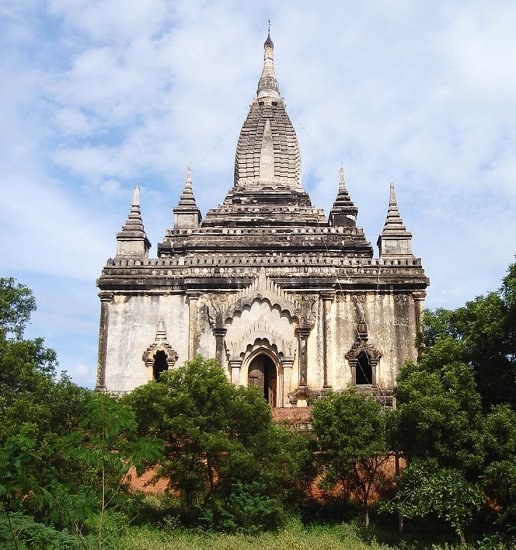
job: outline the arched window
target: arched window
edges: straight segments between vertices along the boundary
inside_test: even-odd
[[[362,351],[357,357],[356,368],[356,385],[372,385],[373,375],[371,361],[370,357],[366,351]]]
[[[159,381],[160,376],[162,372],[168,370],[167,358],[167,354],[163,351],[157,351],[154,358],[153,369],[153,376],[154,380]]]

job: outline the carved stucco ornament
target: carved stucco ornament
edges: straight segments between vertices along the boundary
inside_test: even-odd
[[[269,323],[263,320],[259,320],[254,323],[245,333],[234,340],[226,339],[227,350],[229,357],[243,356],[246,352],[253,348],[256,343],[269,343],[268,348],[281,359],[285,357],[295,357],[296,351],[296,340],[285,338]]]
[[[268,301],[272,307],[278,306],[282,312],[286,312],[294,322],[299,321],[296,313],[298,306],[284,290],[276,283],[266,275],[265,268],[262,267],[256,279],[249,286],[230,297],[227,304],[224,304],[224,309],[223,313],[225,321],[233,318],[237,312],[241,312],[247,307],[251,307],[254,301]]]
[[[157,326],[155,340],[144,352],[142,358],[147,368],[153,368],[156,354],[161,351],[165,353],[167,365],[167,369],[172,369],[177,361],[178,357],[177,353],[168,342],[166,328],[163,319],[160,319]]]
[[[300,326],[305,327],[310,329],[314,326],[317,316],[316,309],[315,307],[319,297],[315,295],[304,294],[297,300],[295,313],[299,321]]]
[[[286,314],[292,323],[310,329],[315,325],[316,314],[314,307],[318,296],[304,296],[297,300],[283,290],[280,286],[267,276],[265,268],[261,268],[257,277],[249,286],[222,300],[220,296],[212,296],[207,305],[209,321],[214,330],[223,328],[246,309],[250,309],[255,302],[268,302],[272,308],[279,308],[282,314]],[[275,351],[279,358],[292,358],[296,356],[297,341],[293,333],[293,338],[286,338],[267,320],[259,319],[243,334],[239,334],[237,339],[225,338],[225,349],[228,359],[241,356],[258,341],[268,342],[270,349]]]

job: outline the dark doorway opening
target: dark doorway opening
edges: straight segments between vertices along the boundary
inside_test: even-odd
[[[258,387],[268,404],[274,407],[276,406],[277,392],[277,374],[276,367],[272,359],[263,353],[253,359],[249,367],[248,380],[248,386],[252,385]]]
[[[361,352],[357,359],[356,372],[356,385],[372,385],[372,367],[369,355],[365,352]]]
[[[153,374],[154,380],[159,381],[160,376],[162,372],[168,370],[167,358],[167,354],[163,351],[157,351],[154,358],[153,370]]]

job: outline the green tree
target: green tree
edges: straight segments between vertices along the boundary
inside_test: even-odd
[[[433,347],[440,338],[449,337],[456,342],[460,350],[460,361],[472,367],[485,411],[493,404],[508,402],[514,407],[516,403],[516,264],[511,264],[499,290],[492,292],[468,302],[462,307],[452,310],[439,309],[425,314],[424,339],[427,347]]]
[[[470,524],[474,513],[479,510],[483,502],[483,494],[478,483],[468,482],[457,468],[441,468],[434,459],[414,459],[403,472],[402,481],[395,500],[383,507],[389,510],[396,510],[408,518],[424,517],[429,514],[433,514],[447,523],[454,529],[463,544],[465,543],[464,529]]]
[[[483,463],[483,451],[480,442],[482,430],[482,420],[480,396],[477,391],[472,369],[460,361],[459,345],[450,337],[439,337],[433,346],[426,349],[419,363],[409,363],[403,366],[398,377],[395,395],[397,403],[395,444],[408,461],[417,458],[433,458],[443,467],[453,467],[471,475],[477,475]]]
[[[64,374],[58,374],[55,352],[45,347],[42,339],[26,340],[23,336],[23,330],[35,306],[32,294],[27,287],[17,284],[11,279],[0,279],[0,507],[6,519],[14,546],[36,525],[44,524],[51,528],[72,530],[84,542],[84,523],[96,513],[102,517],[114,495],[118,495],[121,477],[131,463],[126,439],[134,427],[132,412],[111,398],[77,386]],[[13,518],[23,527],[15,528]],[[102,532],[97,544],[102,545]]]
[[[409,467],[403,472],[401,498],[405,499],[403,505],[398,501],[400,511],[409,517],[431,513],[446,520],[463,539],[464,531],[478,505],[477,497],[480,489],[503,509],[498,521],[508,527],[514,519],[516,423],[512,403],[514,396],[514,332],[515,268],[513,264],[500,290],[479,298],[454,311],[440,310],[426,315],[424,332],[425,346],[418,362],[404,365],[399,374],[395,394],[397,401],[395,443],[408,461]],[[441,504],[430,499],[429,493],[441,495],[444,500]],[[493,406],[500,401],[508,402]]]
[[[77,388],[64,376],[57,378],[55,353],[45,347],[42,339],[27,340],[23,339],[23,331],[36,304],[28,287],[14,283],[14,279],[0,279],[0,496],[0,502],[10,524],[12,513],[22,511],[41,516],[45,515],[51,495],[56,493],[51,488],[63,488],[62,479],[77,469],[76,465],[62,460],[62,448],[63,438],[69,438],[75,424],[73,419],[84,410],[82,390]],[[56,508],[51,508],[53,514],[57,515]]]
[[[486,454],[485,465],[481,478],[487,496],[502,508],[497,522],[506,529],[509,535],[516,536],[516,412],[507,404],[501,404],[493,407],[485,419],[482,441],[485,454]]]
[[[357,493],[363,506],[365,515],[365,525],[369,526],[369,502],[372,488],[382,476],[382,466],[389,458],[386,436],[386,412],[374,398],[357,392],[353,388],[340,393],[329,393],[315,402],[312,412],[312,421],[313,431],[316,441],[316,459],[321,468],[324,487],[334,487],[339,483],[346,489]]]
[[[0,278],[0,337],[4,340],[9,337],[13,336],[19,339],[22,337],[24,329],[36,307],[34,296],[27,286],[16,283],[14,278]]]
[[[69,451],[70,457],[80,464],[81,476],[81,486],[78,492],[88,503],[88,512],[97,516],[97,546],[99,550],[103,547],[105,539],[105,522],[107,512],[122,504],[125,493],[128,470],[140,461],[150,455],[152,449],[141,446],[139,441],[133,441],[136,424],[133,411],[128,407],[109,395],[95,392],[87,392],[87,408],[85,416],[79,419],[75,434],[77,441],[76,446]]]
[[[431,344],[425,348],[419,362],[405,364],[400,371],[395,392],[397,404],[393,442],[408,462],[408,466],[401,475],[401,487],[393,506],[404,516],[410,518],[432,514],[446,521],[464,542],[464,531],[482,502],[479,479],[486,455],[482,444],[483,422],[481,399],[476,387],[475,377],[472,367],[463,362],[463,345],[450,334],[444,334],[440,326]]]
[[[218,526],[224,510],[234,509],[235,498],[245,499],[247,504],[253,500],[262,507],[264,498],[270,499],[270,506],[277,508],[277,504],[292,487],[297,469],[295,458],[304,452],[296,438],[281,428],[273,425],[270,407],[255,388],[237,387],[229,382],[216,360],[205,360],[198,356],[183,367],[164,373],[159,382],[151,382],[133,391],[125,400],[135,410],[138,426],[138,436],[162,443],[162,454],[153,461],[158,477],[167,479],[171,490],[180,494],[187,510],[208,509],[217,516],[212,519],[214,526]],[[232,513],[236,524],[238,518]]]

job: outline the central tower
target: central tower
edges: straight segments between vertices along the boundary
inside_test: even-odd
[[[282,186],[301,190],[301,160],[298,140],[291,122],[286,112],[284,102],[280,95],[278,82],[274,68],[274,45],[269,34],[264,44],[264,64],[256,96],[252,101],[249,113],[241,130],[237,146],[235,160],[235,186],[258,187]]]
[[[389,399],[398,369],[406,359],[415,359],[415,343],[427,281],[418,258],[412,254],[411,235],[406,229],[398,209],[394,187],[390,189],[388,215],[378,240],[379,258],[357,223],[358,210],[347,191],[343,168],[338,173],[335,201],[327,217],[322,209],[313,206],[307,192],[302,188],[300,149],[294,128],[287,114],[274,69],[274,45],[269,34],[265,42],[263,67],[256,94],[237,141],[233,184],[221,205],[209,210],[204,218],[196,204],[192,171],[188,168],[184,189],[175,208],[173,225],[158,245],[157,258],[148,258],[150,245],[141,218],[139,192],[135,192],[129,218],[117,236],[117,255],[108,261],[98,281],[101,301],[101,318],[97,388],[112,392],[126,392],[199,354],[217,359],[230,380],[239,385],[255,385],[272,407],[300,406],[331,388],[338,390],[354,384]]]

